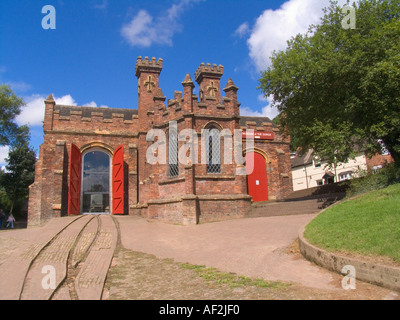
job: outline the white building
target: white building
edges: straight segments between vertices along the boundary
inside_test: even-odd
[[[367,161],[367,157],[363,154],[359,154],[354,160],[350,160],[346,163],[337,165],[336,167],[329,168],[327,161],[322,161],[315,155],[312,149],[303,155],[297,155],[292,158],[292,169],[293,191],[301,190],[319,186],[326,184],[349,180],[353,177],[361,170],[368,170]]]

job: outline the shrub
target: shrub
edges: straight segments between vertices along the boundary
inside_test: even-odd
[[[400,167],[393,163],[388,165],[376,172],[368,172],[364,171],[359,173],[359,178],[351,180],[349,188],[347,192],[348,197],[354,196],[359,194],[375,190],[381,189],[393,184],[400,183]]]

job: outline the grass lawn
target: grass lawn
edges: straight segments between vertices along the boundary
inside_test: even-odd
[[[383,256],[391,258],[395,263],[400,263],[400,183],[380,190],[370,192],[336,205],[322,213],[306,227],[305,238],[311,243],[319,247],[332,252],[347,252],[371,256]]]

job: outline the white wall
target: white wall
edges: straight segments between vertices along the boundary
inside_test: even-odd
[[[326,172],[329,171],[335,174],[335,182],[340,182],[340,174],[349,171],[355,173],[360,170],[367,170],[366,159],[365,155],[358,155],[355,160],[350,160],[344,164],[340,164],[335,168],[329,168],[326,162],[322,162],[320,167],[315,167],[313,163],[305,167],[297,167],[292,169],[293,191],[301,190],[318,186],[317,181],[322,179]]]

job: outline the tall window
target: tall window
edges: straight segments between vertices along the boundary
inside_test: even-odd
[[[220,133],[218,129],[214,127],[210,127],[207,132],[206,139],[206,143],[207,165],[207,173],[216,174],[221,173],[221,154],[220,137]]]
[[[178,140],[177,133],[173,130],[172,129],[169,133],[169,137],[168,142],[169,143],[168,150],[168,176],[171,177],[175,177],[179,176],[178,154]]]
[[[82,209],[83,213],[110,213],[110,156],[104,152],[95,150],[97,151],[90,151],[83,156],[83,173],[82,190],[83,196]]]

